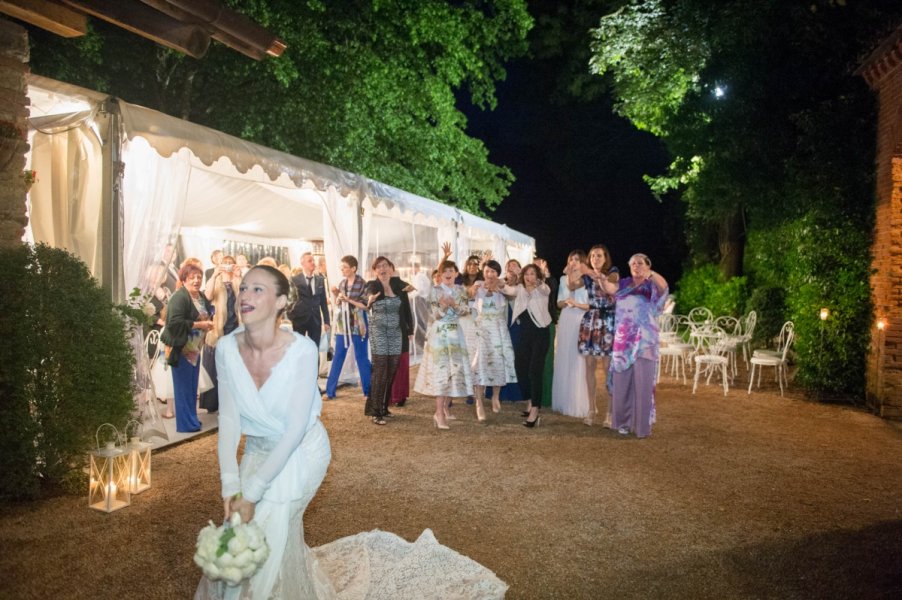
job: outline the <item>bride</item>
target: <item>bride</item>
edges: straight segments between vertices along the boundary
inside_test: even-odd
[[[263,528],[271,553],[256,575],[234,587],[202,577],[195,595],[195,600],[365,598],[503,598],[507,586],[489,570],[437,542],[428,528],[413,545],[390,533],[374,531],[343,538],[312,550],[304,544],[303,513],[324,479],[331,456],[328,435],[320,420],[322,401],[317,385],[318,346],[307,338],[277,327],[288,302],[289,282],[279,270],[266,266],[255,266],[244,276],[237,299],[243,325],[217,343],[216,361],[220,390],[219,443],[218,448],[225,519],[237,511],[245,523],[254,520]],[[239,468],[236,454],[242,433],[246,436],[244,454]]]

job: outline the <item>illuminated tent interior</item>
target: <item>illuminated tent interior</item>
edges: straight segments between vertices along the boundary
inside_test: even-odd
[[[323,251],[329,272],[338,274],[341,255],[356,255],[363,269],[376,255],[387,255],[406,277],[415,262],[430,270],[437,263],[441,243],[449,241],[459,262],[472,252],[490,251],[497,258],[531,261],[534,239],[496,223],[358,175],[258,145],[99,93],[42,77],[30,76],[31,119],[29,167],[38,173],[29,195],[30,225],[26,239],[68,249],[86,262],[94,275],[120,300],[135,286],[147,291],[155,285],[149,276],[167,244],[176,244],[182,256],[196,256],[205,261],[212,251],[228,242],[259,248],[283,248],[294,267],[302,251]]]

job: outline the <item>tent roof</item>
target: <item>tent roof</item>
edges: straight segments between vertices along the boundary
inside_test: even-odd
[[[355,195],[391,212],[417,213],[444,220],[452,220],[487,231],[521,245],[534,245],[533,238],[502,225],[449,206],[356,174],[259,145],[218,131],[120,100],[119,106],[128,139],[143,138],[162,156],[167,157],[187,147],[200,163],[214,171],[222,171],[222,160],[228,160],[235,169],[266,188],[268,193],[289,196],[284,189],[278,193],[276,188],[324,190],[332,186],[344,196]],[[109,95],[32,74],[28,78],[33,124],[37,127],[65,125],[94,114]],[[273,231],[274,237],[291,237],[301,232],[286,229],[284,217],[278,232]],[[245,196],[249,190],[244,189],[237,193]]]

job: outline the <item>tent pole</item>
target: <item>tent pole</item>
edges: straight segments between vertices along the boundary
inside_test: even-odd
[[[124,302],[125,298],[122,258],[122,224],[123,215],[122,210],[121,187],[124,165],[121,159],[121,117],[117,99],[109,98],[104,103],[102,109],[107,118],[106,139],[103,140],[102,223],[103,236],[102,249],[101,285],[106,289],[113,302]]]

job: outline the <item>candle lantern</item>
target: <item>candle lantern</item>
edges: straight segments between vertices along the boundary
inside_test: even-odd
[[[128,478],[129,490],[131,494],[137,494],[151,488],[151,450],[152,444],[143,440],[141,436],[137,435],[143,427],[139,421],[131,420],[126,426],[125,431],[130,440],[124,449],[128,452],[129,468],[129,474]]]
[[[126,507],[130,504],[129,475],[129,453],[115,443],[119,438],[118,430],[112,424],[104,424],[99,427],[95,436],[97,443],[97,448],[89,453],[90,460],[89,471],[89,507],[107,513]],[[100,438],[100,431],[107,427],[113,430],[115,440],[106,442],[101,447]]]
[[[142,441],[140,437],[132,437],[126,448],[128,453],[129,467],[128,485],[130,494],[138,494],[150,488],[151,486],[151,450],[152,444],[149,442]]]

